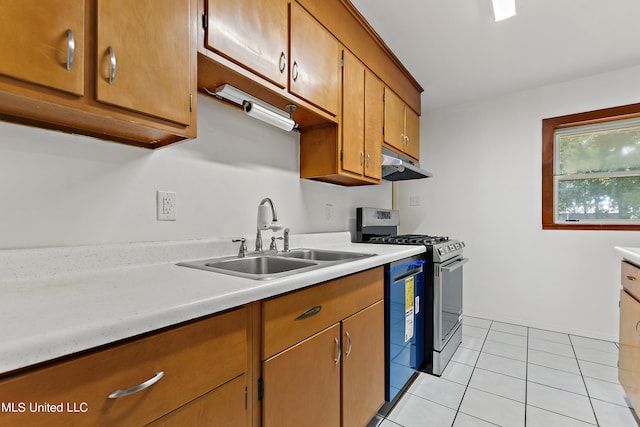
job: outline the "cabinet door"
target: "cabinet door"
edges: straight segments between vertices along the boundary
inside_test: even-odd
[[[399,150],[404,151],[404,138],[405,134],[404,113],[404,103],[401,98],[389,89],[390,88],[385,87],[384,96],[384,142]]]
[[[406,137],[404,152],[408,155],[419,161],[420,145],[420,129],[419,116],[410,108],[406,105],[405,109]]]
[[[367,423],[384,402],[385,371],[384,330],[384,302],[380,301],[343,321],[342,329],[343,351],[342,386],[343,396],[342,427],[360,427]]]
[[[296,426],[314,426],[323,427],[340,425],[340,350],[339,346],[340,332],[340,323],[321,332],[265,361],[263,367],[264,393],[262,406],[264,427]]]
[[[0,40],[0,73],[14,78],[83,96],[84,88],[84,0],[49,0],[45,2],[36,0],[4,0],[0,16],[0,26],[2,33]],[[73,62],[69,63],[72,56]]]
[[[190,85],[191,73],[196,71],[190,59],[192,50],[190,35],[191,22],[189,0],[98,0],[97,23],[97,99],[102,102],[185,125],[190,124],[191,90]]]
[[[208,19],[206,47],[247,68],[283,88],[287,86],[287,72],[288,32],[287,0],[264,0],[260,1],[248,0],[207,0],[207,15]]]
[[[290,92],[323,109],[332,114],[337,115],[339,107],[340,59],[340,46],[337,40],[296,2],[292,1],[290,7],[290,73],[289,88]]]
[[[365,127],[365,69],[363,64],[352,54],[348,50],[343,50],[343,71],[342,100],[343,104],[342,113],[342,169],[358,174],[363,174]]]
[[[384,83],[379,79],[370,71],[366,69],[365,74],[365,129],[364,133],[365,155],[365,167],[364,172],[365,176],[376,179],[381,179],[381,150],[384,137],[383,133],[384,119]]]
[[[249,425],[247,415],[248,411],[245,405],[245,374],[227,383],[183,406],[148,425],[148,427],[216,426],[225,427],[230,426],[237,427]]]
[[[618,374],[619,380],[625,391],[629,399],[637,409],[640,405],[640,303],[624,290],[620,292],[620,328],[619,341],[620,345],[619,352]]]

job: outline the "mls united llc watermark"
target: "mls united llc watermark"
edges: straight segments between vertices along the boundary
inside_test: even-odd
[[[57,403],[41,402],[0,402],[0,409],[2,413],[85,413],[89,411],[89,407],[87,402],[61,402]]]

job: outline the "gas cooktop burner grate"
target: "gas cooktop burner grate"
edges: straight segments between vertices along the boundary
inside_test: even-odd
[[[394,244],[415,245],[432,245],[448,241],[449,237],[440,236],[436,236],[413,234],[406,235],[395,235],[377,236],[373,237],[368,241],[371,243]]]

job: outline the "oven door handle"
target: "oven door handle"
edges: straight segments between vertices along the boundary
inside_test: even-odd
[[[469,259],[467,258],[463,258],[458,261],[446,266],[440,268],[444,272],[451,272],[461,267],[469,261]]]

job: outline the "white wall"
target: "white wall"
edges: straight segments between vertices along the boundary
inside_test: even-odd
[[[398,206],[401,211],[402,231],[449,235],[467,242],[465,253],[471,260],[465,267],[464,305],[466,314],[519,324],[607,339],[616,339],[618,332],[619,255],[614,252],[613,246],[640,246],[640,232],[582,231],[542,231],[541,223],[541,122],[543,118],[639,102],[640,66],[593,77],[540,88],[458,107],[428,112],[422,116],[421,165],[435,174],[431,179],[398,184]],[[409,196],[420,196],[421,206],[409,206]],[[428,88],[423,101],[428,103]]]
[[[356,206],[391,206],[391,187],[389,183],[372,187],[349,188],[299,179],[299,137],[294,133],[287,133],[247,117],[241,112],[208,97],[199,96],[198,139],[153,151],[90,138],[0,122],[0,249],[33,247],[192,239],[208,237],[255,236],[257,204],[265,197],[271,197],[276,206],[280,221],[295,233],[354,230]],[[156,222],[156,190],[177,191],[177,222]],[[330,205],[331,217],[327,220],[327,205]]]

